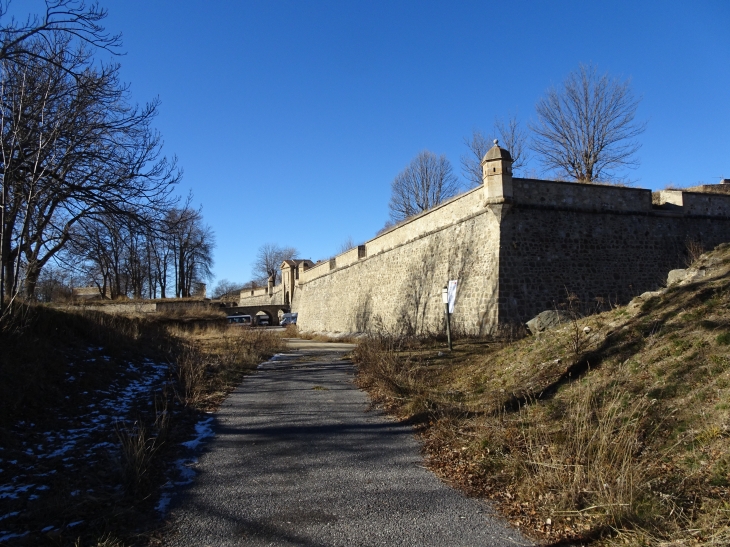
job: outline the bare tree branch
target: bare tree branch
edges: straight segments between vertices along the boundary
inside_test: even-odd
[[[234,297],[237,301],[240,291],[245,287],[246,283],[236,282],[232,282],[227,279],[221,279],[216,285],[211,294],[212,299],[213,298],[229,297],[228,298]]]
[[[499,135],[499,141],[501,146],[509,151],[513,161],[512,166],[513,172],[516,173],[522,169],[529,160],[528,148],[527,144],[528,140],[527,134],[523,129],[515,116],[509,116],[506,121],[500,118],[495,119],[495,133]]]
[[[82,0],[46,0],[46,11],[43,17],[29,16],[25,22],[21,23],[13,19],[0,28],[0,60],[28,55],[39,56],[38,52],[26,47],[30,39],[36,37],[45,37],[54,33],[62,33],[85,44],[117,54],[121,43],[121,34],[110,35],[100,23],[107,15],[107,10],[100,7],[96,1],[87,6]],[[9,2],[1,2],[0,7],[0,20],[6,15]],[[46,61],[53,62],[52,57],[44,57]]]
[[[357,242],[356,244],[352,237],[353,236],[348,236],[346,240],[341,243],[337,252],[337,254],[341,254],[344,253],[357,246]]]

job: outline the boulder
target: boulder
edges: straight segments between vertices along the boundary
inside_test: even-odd
[[[533,335],[538,333],[558,326],[563,323],[570,321],[571,317],[568,312],[557,310],[547,310],[542,312],[525,324]]]
[[[677,283],[683,279],[687,273],[687,269],[675,269],[668,272],[667,282],[667,286]]]
[[[707,269],[703,266],[698,267],[693,267],[686,269],[671,270],[668,275],[667,281],[667,285],[670,286],[674,284],[685,285],[704,278],[708,274]]]

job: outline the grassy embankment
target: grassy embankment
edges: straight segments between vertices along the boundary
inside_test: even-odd
[[[475,495],[491,498],[510,521],[529,535],[547,543],[570,539],[572,544],[670,546],[689,545],[730,546],[730,247],[726,245],[703,257],[693,265],[709,275],[691,284],[671,287],[657,295],[604,313],[580,318],[560,328],[514,342],[459,340],[450,354],[442,343],[374,338],[362,341],[354,354],[359,366],[359,382],[388,410],[419,425],[429,465],[438,475]]]
[[[6,541],[21,545],[146,545],[154,542],[154,528],[160,524],[155,510],[160,486],[170,479],[171,462],[181,456],[181,442],[191,439],[195,422],[218,405],[254,366],[281,348],[281,339],[267,331],[229,327],[220,312],[189,310],[179,315],[119,316],[86,310],[62,311],[41,305],[23,309],[0,331],[0,481],[4,493],[0,536],[18,534]],[[157,370],[161,380],[141,389],[151,371]],[[113,401],[119,393],[131,393],[130,397]],[[62,447],[62,455],[48,446]]]

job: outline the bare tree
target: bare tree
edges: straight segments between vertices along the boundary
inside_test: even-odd
[[[386,232],[398,224],[390,219],[389,219],[384,223],[383,227],[376,232],[376,235],[380,235]]]
[[[140,108],[127,104],[127,90],[118,80],[119,65],[94,67],[92,58],[82,50],[76,50],[67,35],[56,33],[31,40],[25,47],[36,54],[18,55],[0,61],[0,146],[0,176],[2,187],[2,217],[0,221],[0,261],[1,265],[0,294],[14,294],[19,288],[19,265],[23,263],[23,283],[26,295],[32,298],[37,280],[44,265],[65,247],[74,234],[74,225],[85,218],[109,214],[140,219],[149,211],[161,211],[171,206],[170,191],[180,177],[173,163],[160,156],[161,139],[149,126],[156,112],[157,101]],[[55,62],[45,61],[49,55]]]
[[[500,118],[495,119],[495,134],[499,135],[499,140],[500,146],[508,150],[512,158],[512,169],[514,174],[522,169],[529,160],[528,147],[528,137],[526,133],[515,116],[509,116],[506,121]]]
[[[276,244],[267,243],[259,247],[256,260],[253,266],[253,274],[257,282],[262,285],[266,285],[268,279],[273,277],[274,283],[278,284],[281,280],[280,268],[281,264],[284,260],[292,259],[297,255],[297,250],[293,247],[281,247]]]
[[[173,209],[168,214],[166,221],[168,226],[167,230],[171,241],[171,246],[175,267],[176,297],[188,297],[192,295],[194,284],[213,277],[211,269],[213,262],[212,254],[215,243],[215,237],[210,227],[203,224],[201,211],[186,207]]]
[[[605,74],[599,75],[594,65],[580,65],[577,71],[570,73],[559,89],[551,88],[536,106],[537,122],[529,126],[535,135],[531,147],[539,156],[545,169],[557,171],[558,175],[581,182],[587,182],[616,179],[615,169],[636,167],[639,161],[634,157],[640,146],[634,139],[645,130],[646,124],[635,121],[639,100],[634,98],[629,81],[621,81]]]
[[[337,254],[341,254],[344,253],[357,246],[357,245],[353,239],[352,236],[348,236],[346,240],[341,243],[337,252]]]
[[[235,293],[236,298],[238,297],[238,293],[244,288],[245,284],[238,282],[232,282],[226,279],[221,279],[216,285],[212,292],[211,296],[214,298],[220,298],[226,296],[230,296]]]
[[[500,118],[495,119],[493,135],[498,135],[501,146],[509,151],[513,161],[512,167],[515,174],[528,162],[527,144],[528,136],[515,116],[509,116],[506,121]],[[488,151],[493,145],[494,141],[493,137],[485,135],[481,130],[474,129],[471,138],[464,138],[464,142],[468,149],[468,153],[461,156],[462,173],[472,187],[477,186],[483,183],[481,162]]]
[[[391,185],[392,190],[389,204],[390,216],[394,222],[398,222],[418,213],[428,210],[442,202],[456,195],[459,191],[458,178],[453,174],[451,165],[445,155],[437,156],[428,150],[424,150],[418,154],[404,170],[396,176]]]
[[[44,302],[56,302],[69,300],[72,296],[73,291],[72,287],[76,286],[77,282],[71,271],[64,267],[60,267],[55,264],[51,264],[45,269],[38,283],[38,288],[36,296],[39,301]]]
[[[482,130],[474,129],[471,138],[464,138],[464,142],[468,149],[468,153],[461,156],[462,172],[471,187],[480,186],[483,181],[481,162],[489,149],[492,145],[492,138],[485,136]]]

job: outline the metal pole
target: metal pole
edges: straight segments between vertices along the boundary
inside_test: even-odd
[[[447,303],[445,304],[446,324],[447,333],[448,347],[449,351],[452,351],[452,344],[450,326],[450,321],[449,304]]]
[[[442,300],[445,306],[446,323],[447,331],[447,335],[449,351],[452,351],[452,347],[450,327],[449,301],[448,296],[448,284],[442,288]]]

